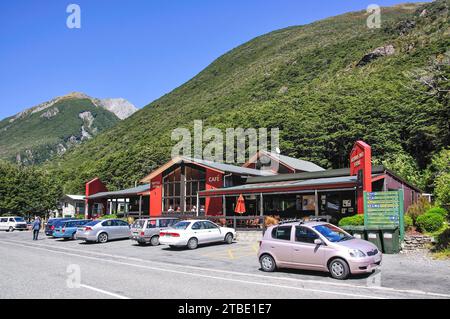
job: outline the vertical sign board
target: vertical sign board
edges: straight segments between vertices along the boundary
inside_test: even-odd
[[[350,154],[350,176],[357,176],[357,210],[358,214],[364,214],[363,192],[372,192],[372,176],[371,153],[371,146],[362,141],[357,141],[354,145]]]
[[[396,191],[376,192],[364,192],[364,208],[365,206],[364,222],[365,226],[395,226],[399,227],[401,241],[404,237],[404,222],[403,218],[404,214],[403,201],[403,190]]]

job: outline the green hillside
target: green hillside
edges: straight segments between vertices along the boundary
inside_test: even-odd
[[[286,28],[259,37],[225,54],[191,80],[85,144],[67,153],[47,167],[59,170],[68,192],[82,191],[82,186],[86,180],[98,175],[112,188],[127,187],[169,158],[173,143],[170,138],[171,130],[177,127],[192,127],[194,119],[203,119],[207,125],[224,129],[228,127],[279,127],[281,131],[281,149],[284,154],[312,161],[328,169],[348,166],[348,154],[355,140],[362,139],[371,144],[376,161],[383,159],[395,164],[400,158],[408,163],[407,167],[422,169],[428,165],[432,155],[449,145],[450,135],[448,90],[450,33],[448,16],[449,0],[426,4],[408,4],[382,9],[382,24],[380,29],[370,29],[366,26],[367,12],[361,11],[330,18],[307,25]],[[370,53],[382,46],[384,54]]]
[[[53,100],[27,110],[20,114],[0,121],[0,159],[27,164],[35,164],[44,162],[56,154],[62,154],[67,149],[74,146],[108,128],[120,121],[113,113],[94,105],[90,99],[70,96]],[[79,116],[85,112],[90,112],[85,114],[85,118]]]

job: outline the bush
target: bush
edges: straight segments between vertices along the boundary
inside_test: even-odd
[[[427,213],[417,217],[416,221],[416,225],[423,231],[430,232],[434,232],[440,229],[443,225],[444,221],[444,217],[438,214],[432,214],[434,213],[429,214]]]
[[[103,219],[116,219],[118,218],[116,214],[111,214],[109,215],[104,215],[100,218]]]
[[[364,215],[362,214],[359,214],[351,216],[342,218],[339,222],[339,226],[363,226],[364,224]]]
[[[407,215],[405,215],[404,218],[404,226],[405,230],[408,230],[412,228],[413,224],[413,220],[411,216]]]
[[[420,197],[417,202],[409,207],[406,214],[410,216],[413,220],[413,223],[417,225],[416,220],[419,216],[424,214],[432,207],[431,205],[425,197]]]
[[[434,207],[430,209],[425,213],[430,214],[436,214],[440,215],[445,218],[446,218],[448,213],[444,208],[438,207]]]
[[[76,214],[75,217],[75,219],[84,219],[85,217],[85,215],[83,214]]]
[[[450,228],[445,229],[442,233],[438,235],[436,239],[435,250],[440,251],[445,250],[450,248]]]

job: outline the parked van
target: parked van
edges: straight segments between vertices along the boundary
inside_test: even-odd
[[[12,217],[8,216],[4,217],[0,217],[0,230],[5,230],[3,231],[11,232],[15,230],[27,230],[27,224],[25,220],[21,217],[11,216]]]
[[[159,245],[159,239],[160,231],[175,224],[179,221],[177,218],[169,218],[159,217],[161,218],[140,219],[136,220],[131,227],[131,235],[130,237],[132,241],[136,241],[138,244],[143,245],[150,243],[153,247]]]

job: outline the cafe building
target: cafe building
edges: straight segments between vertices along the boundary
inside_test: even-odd
[[[239,216],[251,224],[258,224],[266,216],[275,216],[281,218],[298,218],[314,216],[327,216],[331,222],[338,222],[341,218],[363,212],[363,192],[404,189],[404,204],[405,210],[417,200],[421,193],[419,189],[383,166],[372,166],[370,146],[361,141],[357,141],[349,157],[349,168],[326,170],[313,163],[283,155],[262,151],[255,154],[242,166],[221,163],[181,156],[171,160],[142,179],[141,186],[109,195],[98,179],[89,188],[89,196],[87,184],[86,200],[93,205],[100,200],[106,208],[113,195],[119,197],[130,196],[140,208],[141,215],[160,216],[192,216],[215,217],[224,220],[231,219],[237,215],[235,209],[238,198],[242,196],[245,202],[245,212],[240,212]]]

